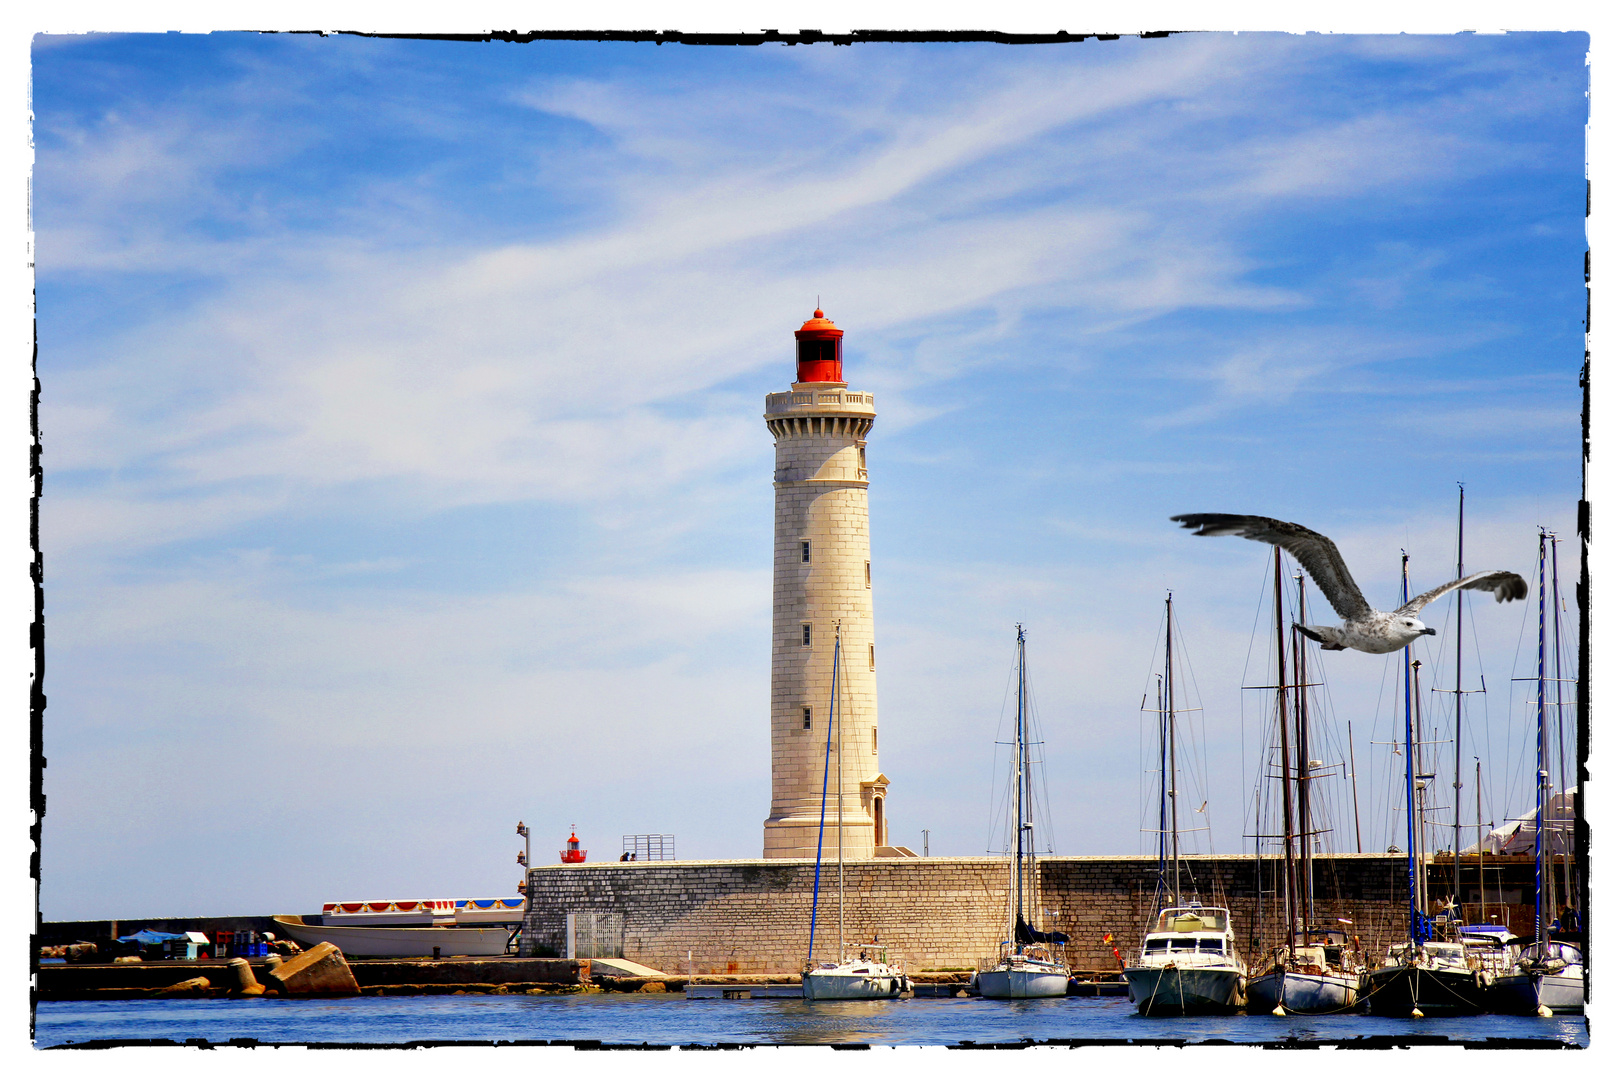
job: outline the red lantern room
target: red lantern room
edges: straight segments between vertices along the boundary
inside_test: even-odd
[[[561,863],[582,863],[586,861],[587,852],[581,849],[575,830],[575,826],[571,826],[571,834],[567,842],[567,848],[559,853]]]
[[[842,383],[841,340],[844,333],[831,322],[819,307],[795,334],[797,349],[797,383]]]

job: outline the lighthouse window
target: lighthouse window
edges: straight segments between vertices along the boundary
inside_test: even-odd
[[[866,451],[864,446],[858,447],[859,469],[863,472],[867,470]]]
[[[811,624],[805,622],[802,626],[802,645],[808,648],[811,644]]]
[[[811,562],[811,540],[801,540],[801,562],[807,564]]]
[[[875,644],[869,644],[869,670],[875,671]]]
[[[802,718],[803,729],[808,730],[812,728],[812,708],[806,705],[802,710]]]
[[[868,560],[865,564],[865,584],[867,588],[871,588],[871,578],[870,561]]]
[[[837,341],[825,339],[811,339],[798,341],[798,360],[799,364],[831,363],[838,359],[839,350]]]
[[[878,730],[876,726],[872,726],[872,752],[875,756],[878,752]]]

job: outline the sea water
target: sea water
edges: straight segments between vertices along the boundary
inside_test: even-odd
[[[201,1041],[216,1045],[249,1039],[264,1044],[389,1045],[416,1043],[567,1043],[687,1046],[818,1044],[911,1045],[1003,1044],[1096,1041],[1277,1044],[1293,1041],[1347,1045],[1412,1044],[1447,1041],[1480,1045],[1589,1045],[1586,1018],[1491,1016],[1414,1020],[1355,1015],[1278,1018],[1270,1015],[1190,1018],[1144,1018],[1126,999],[1077,997],[1008,1002],[973,998],[918,998],[907,1000],[805,1003],[796,999],[688,1000],[680,994],[579,994],[562,996],[488,995],[318,999],[209,999],[40,1002],[35,1013],[35,1044],[43,1048],[91,1044]]]

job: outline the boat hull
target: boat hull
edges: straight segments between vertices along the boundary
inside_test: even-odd
[[[1179,967],[1170,963],[1162,967],[1127,968],[1125,975],[1129,988],[1129,996],[1142,1016],[1229,1015],[1241,1010],[1245,1003],[1245,981],[1241,972],[1228,968],[1204,967]]]
[[[389,958],[432,957],[436,948],[441,956],[494,956],[506,954],[511,932],[506,927],[386,927],[361,925],[315,926],[304,923],[300,917],[276,916],[271,919],[279,933],[307,948],[323,942],[330,942],[351,958]]]
[[[1541,1006],[1554,1013],[1580,1013],[1584,1011],[1584,979],[1579,975],[1518,972],[1497,978],[1491,986],[1494,1011],[1517,1015],[1536,1015]]]
[[[1280,1002],[1287,1013],[1320,1014],[1351,1011],[1360,1001],[1361,976],[1345,974],[1315,974],[1274,970],[1247,980],[1247,1011],[1252,1014],[1272,1012]]]
[[[1067,994],[1069,972],[1065,970],[1036,970],[998,968],[979,972],[976,977],[978,990],[981,997],[1004,1000],[1061,997]]]
[[[890,969],[864,973],[849,973],[837,971],[812,971],[805,974],[801,981],[802,998],[806,1001],[870,1000],[895,998],[908,988],[907,977]]]
[[[1449,1017],[1480,1014],[1487,1010],[1488,983],[1473,972],[1438,970],[1417,966],[1376,968],[1370,975],[1365,997],[1371,1012],[1376,1015],[1392,1017],[1409,1017],[1415,1008],[1427,1017]]]

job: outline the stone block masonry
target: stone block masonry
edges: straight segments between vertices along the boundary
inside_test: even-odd
[[[765,419],[776,448],[771,691],[771,808],[764,825],[764,857],[796,860],[814,856],[829,735],[833,743],[829,822],[837,817],[838,793],[841,788],[845,859],[867,859],[888,845],[884,826],[888,779],[880,770],[876,686],[876,653],[871,586],[866,439],[876,418],[871,394],[849,391],[844,383],[794,384],[790,392],[767,395]],[[835,633],[842,634],[836,725],[832,700]]]
[[[563,953],[565,918],[570,911],[610,911],[624,914],[626,958],[671,974],[685,974],[689,949],[695,974],[797,972],[806,960],[815,861],[773,859],[655,864],[613,864],[533,868],[529,875],[531,907],[523,928],[522,949],[528,955],[540,947]],[[870,941],[874,934],[911,968],[971,966],[978,957],[992,955],[1004,929],[1008,866],[999,858],[961,859],[870,859],[845,864],[845,931],[849,941]],[[817,918],[818,957],[832,957],[838,949],[837,866],[823,864]]]
[[[521,936],[523,953],[565,952],[564,927],[569,912],[619,912],[624,918],[624,957],[667,973],[685,975],[689,949],[695,974],[797,972],[807,956],[814,860],[771,859],[649,864],[610,863],[532,868],[528,880],[530,907]],[[1006,934],[1007,862],[1001,857],[862,859],[845,865],[845,928],[848,941],[870,941],[875,934],[911,970],[969,968],[995,953]],[[1079,970],[1117,969],[1112,948],[1128,958],[1139,945],[1154,904],[1157,859],[1146,857],[1078,857],[1039,859],[1036,910],[1056,911],[1044,924],[1070,934],[1069,961]],[[1403,933],[1406,890],[1404,855],[1321,855],[1314,859],[1318,924],[1345,917],[1368,949],[1380,949]],[[1255,961],[1279,934],[1275,885],[1280,875],[1275,857],[1195,856],[1183,860],[1202,901],[1230,907],[1240,944]],[[837,867],[823,864],[817,920],[818,958],[832,957],[837,943]]]

